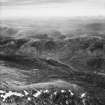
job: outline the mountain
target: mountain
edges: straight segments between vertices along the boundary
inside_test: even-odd
[[[73,31],[73,34],[69,32],[65,34],[57,30],[57,31],[54,30],[47,32],[40,33],[33,35],[37,32],[32,31],[32,33],[26,28],[15,27],[8,25],[12,27],[2,26],[0,28],[0,32],[3,34],[0,34],[0,105],[7,105],[104,105],[105,103],[105,37],[104,28],[101,23],[93,23],[91,22],[85,25],[82,22],[81,29]],[[82,34],[78,34],[78,32],[85,29],[87,32],[85,30]],[[26,33],[19,34],[24,30],[28,30],[24,32]],[[87,26],[84,29],[83,26]],[[90,29],[95,31],[89,31]],[[32,29],[35,29],[32,27],[31,25]],[[98,31],[101,30],[101,34],[100,31]],[[8,32],[9,29],[9,34]]]

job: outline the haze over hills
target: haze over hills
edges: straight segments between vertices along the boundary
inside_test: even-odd
[[[20,33],[20,36],[24,36],[25,33],[26,35],[26,37],[31,34],[31,36],[34,36],[36,34],[48,34],[50,35],[55,33],[56,34],[62,35],[60,34],[62,34],[70,36],[71,33],[71,35],[75,34],[77,35],[92,33],[93,31],[93,33],[97,32],[104,33],[105,25],[105,19],[103,18],[99,18],[93,17],[93,19],[91,18],[86,17],[88,18],[83,17],[85,18],[77,17],[78,18],[74,17],[76,18],[48,18],[39,19],[37,18],[29,20],[27,19],[22,20],[20,19],[16,20],[18,19],[10,20],[6,20],[2,21],[1,25],[7,26],[8,28],[8,25],[11,29],[13,26],[14,31],[18,30],[17,31],[14,36],[14,34],[13,33],[13,38],[16,34],[17,37]]]

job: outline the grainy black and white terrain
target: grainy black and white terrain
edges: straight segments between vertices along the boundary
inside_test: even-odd
[[[66,19],[58,20],[60,19],[50,20],[42,20],[38,21],[32,20],[31,21],[27,20],[22,21],[20,20],[8,20],[0,24],[0,105],[105,105],[105,21],[103,18],[99,19],[92,19]]]

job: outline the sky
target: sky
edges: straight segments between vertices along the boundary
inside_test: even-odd
[[[0,3],[0,12],[1,18],[32,18],[38,17],[42,18],[53,17],[69,17],[82,16],[80,17],[87,16],[89,17],[94,16],[105,16],[105,0],[1,0]]]

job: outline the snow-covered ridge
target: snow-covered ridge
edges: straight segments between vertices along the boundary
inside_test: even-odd
[[[7,98],[13,95],[20,97],[21,97],[25,96],[21,93],[9,91],[10,92],[6,92],[2,90],[0,90],[0,97],[4,99],[2,100],[3,102],[6,101]],[[3,94],[4,93],[6,94]]]
[[[38,90],[36,91],[30,95],[30,93],[27,91],[26,90],[23,90],[23,92],[22,93],[19,93],[20,92],[8,91],[7,93],[6,91],[0,90],[0,100],[2,100],[3,102],[7,102],[7,98],[10,98],[11,96],[16,96],[20,98],[22,98],[22,97],[27,97],[27,100],[30,101],[31,100],[31,97],[37,98],[40,97],[42,94],[51,94],[51,91],[47,89],[46,90]],[[61,93],[66,93],[67,92],[67,90],[64,90],[62,89],[60,90]],[[57,90],[54,91],[54,92],[52,92],[52,95],[57,95],[58,92],[57,92]],[[73,96],[74,94],[73,92],[71,92],[71,90],[68,90],[69,93],[70,93],[71,96]],[[28,100],[29,98],[30,100]],[[32,96],[30,97],[30,96]],[[56,93],[56,94],[55,93]]]

